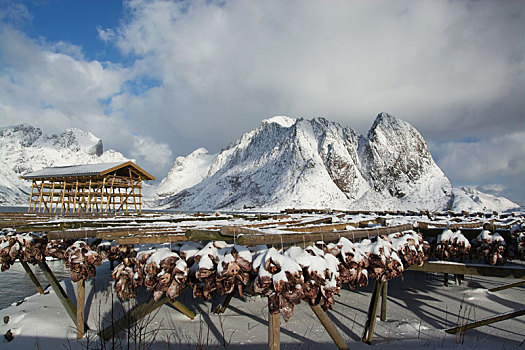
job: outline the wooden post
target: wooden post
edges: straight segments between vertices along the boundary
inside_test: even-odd
[[[44,181],[42,180],[40,188],[39,202],[38,209],[39,214],[41,211],[41,207],[43,195]]]
[[[231,293],[227,295],[224,301],[218,306],[217,306],[213,312],[216,314],[224,313],[232,298],[233,298],[234,292],[231,292]]]
[[[373,336],[373,332],[375,327],[377,312],[378,305],[382,287],[382,283],[380,279],[376,279],[375,287],[371,299],[368,312],[367,321],[366,321],[362,338],[362,341],[368,344],[371,344]]]
[[[75,213],[76,209],[78,194],[78,178],[76,181],[74,197],[73,204],[73,213]]]
[[[448,273],[445,273],[444,276],[444,286],[447,287],[448,287]]]
[[[32,203],[33,193],[35,182],[35,180],[32,181],[32,182],[30,195],[28,207],[28,212],[32,211],[31,210],[31,207]]]
[[[65,211],[65,202],[66,184],[67,181],[64,177],[63,182],[62,194],[61,205],[61,213],[64,213]]]
[[[268,322],[268,350],[280,350],[280,313],[272,314],[270,311],[268,314],[269,319]]]
[[[380,320],[384,322],[385,321],[386,321],[387,300],[388,286],[388,281],[387,281],[383,283],[381,301],[381,307]]]
[[[310,307],[314,313],[317,317],[335,343],[338,349],[349,349],[348,346],[329,317],[326,312],[323,311],[319,304],[312,306],[311,304]]]
[[[45,261],[37,263],[42,270],[45,276],[55,292],[58,298],[62,304],[73,321],[76,326],[77,322],[77,314],[76,309],[64,290],[59,283],[49,267]]]
[[[476,328],[482,326],[487,325],[505,320],[520,316],[525,315],[525,309],[520,309],[515,311],[501,314],[483,320],[477,321],[445,330],[446,333],[452,334],[459,333],[465,330]]]
[[[89,180],[88,195],[86,207],[86,212],[92,212],[91,202],[92,188],[92,181],[91,179]]]
[[[55,193],[54,195],[55,186],[55,182],[53,179],[52,183],[52,187],[50,193],[48,197],[49,205],[50,205],[49,210],[50,215],[52,212],[53,207],[54,203]]]
[[[85,282],[83,278],[77,282],[77,335],[77,339],[81,339],[85,333],[84,323],[85,301]]]
[[[32,271],[26,261],[20,260],[21,264],[31,280],[35,286],[39,294],[44,294],[44,291],[41,285],[36,277]]]

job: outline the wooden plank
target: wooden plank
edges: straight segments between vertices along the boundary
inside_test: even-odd
[[[382,286],[382,282],[377,278],[373,294],[372,295],[367,317],[362,338],[362,341],[368,344],[372,343],[373,334],[376,322],[377,311],[381,292]]]
[[[177,234],[179,235],[161,235],[142,237],[131,237],[115,238],[116,244],[142,244],[165,243],[170,243],[188,241],[187,237],[184,235]]]
[[[451,328],[445,330],[446,333],[453,334],[459,333],[466,330],[476,328],[482,326],[488,325],[494,323],[509,319],[525,315],[525,308],[510,312],[504,313],[496,316],[473,322],[459,326]]]
[[[41,285],[36,277],[32,271],[26,261],[20,260],[20,262],[26,272],[39,293],[40,294],[44,294],[44,291]]]
[[[77,322],[77,313],[76,309],[64,290],[58,281],[45,261],[37,263],[42,270],[46,278],[55,292],[58,298],[62,304],[73,321],[76,326]]]
[[[196,314],[195,312],[191,310],[186,306],[184,304],[177,300],[169,300],[168,302],[173,306],[179,311],[185,315],[192,320],[195,318]]]
[[[319,219],[302,222],[290,225],[291,226],[293,225],[294,227],[299,226],[304,226],[321,224],[325,223],[326,224],[331,224],[332,222],[332,218],[331,216],[329,217],[321,218]]]
[[[205,240],[219,240],[219,241],[223,240],[229,242],[233,242],[234,237],[230,237],[221,235],[220,231],[213,230],[193,229],[188,229],[185,234],[188,240],[196,241]]]
[[[511,284],[507,284],[502,286],[489,289],[488,290],[488,291],[493,292],[495,292],[511,288],[520,286],[525,285],[525,280],[523,281],[519,281]]]
[[[457,274],[472,275],[477,275],[489,277],[499,277],[508,278],[525,279],[525,266],[495,266],[483,264],[470,264],[449,262],[437,261],[430,262],[425,262],[422,266],[414,265],[410,266],[406,270],[429,272]]]
[[[319,304],[315,305],[310,305],[310,307],[319,320],[326,330],[338,348],[339,349],[349,349],[348,345],[344,340],[335,326],[325,311],[323,311]]]
[[[280,313],[272,314],[270,311],[268,314],[269,321],[268,319],[268,350],[280,350]]]
[[[76,321],[77,327],[77,339],[82,339],[85,333],[84,321],[85,299],[85,282],[83,278],[77,282],[77,323]]]
[[[260,230],[260,234],[242,235],[237,238],[238,244],[245,245],[270,244],[278,244],[301,243],[308,241],[317,241],[321,240],[325,242],[332,242],[337,241],[342,237],[352,240],[365,238],[410,230],[414,227],[410,224],[404,224],[395,226],[353,230],[336,232],[332,231],[328,232],[308,233],[296,233],[270,234]]]

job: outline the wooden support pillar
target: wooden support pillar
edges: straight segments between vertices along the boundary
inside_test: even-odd
[[[444,273],[444,286],[447,287],[448,287],[448,273]]]
[[[77,339],[82,339],[85,333],[84,321],[85,303],[85,282],[83,278],[77,282]]]
[[[30,196],[29,198],[28,211],[29,213],[31,210],[32,201],[34,188],[35,184],[35,180],[32,181]]]
[[[377,278],[373,294],[372,294],[371,300],[368,312],[367,321],[366,321],[362,338],[362,341],[368,344],[371,344],[376,321],[377,311],[379,300],[381,293],[382,285],[383,283]]]
[[[225,299],[220,305],[215,308],[214,313],[217,314],[224,313],[226,310],[233,297],[234,293],[233,291],[232,293],[228,294]]]
[[[32,282],[35,286],[37,290],[40,294],[44,294],[44,291],[41,285],[36,277],[32,271],[26,261],[20,260],[21,264],[28,275]]]
[[[381,305],[380,320],[384,322],[385,320],[386,322],[387,299],[388,287],[388,281],[387,281],[383,283],[381,297]]]
[[[270,311],[268,314],[269,321],[268,319],[268,350],[280,350],[280,313],[272,314]]]
[[[319,304],[312,306],[311,304],[310,307],[335,343],[338,349],[349,349],[348,346],[329,317],[325,311],[323,311]]]
[[[41,212],[41,208],[43,196],[44,181],[43,180],[41,181],[40,192],[39,199],[38,210],[39,214]]]
[[[58,298],[62,304],[73,321],[76,326],[77,322],[77,313],[76,309],[64,290],[61,286],[49,267],[45,261],[37,263],[42,270],[46,278],[55,292]]]

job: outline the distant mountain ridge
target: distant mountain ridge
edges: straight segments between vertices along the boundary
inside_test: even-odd
[[[264,120],[258,128],[247,133],[218,154],[212,155],[202,147],[186,157],[178,157],[166,178],[162,180],[157,190],[156,205],[181,210],[214,210],[218,209],[239,210],[250,206],[263,210],[278,210],[294,207],[306,207],[373,210],[424,209],[434,210],[457,209],[461,206],[481,208],[488,210],[505,210],[518,206],[507,200],[487,200],[481,204],[473,205],[473,197],[466,194],[467,189],[453,189],[450,182],[433,160],[425,141],[418,131],[408,123],[385,113],[379,113],[366,137],[349,128],[322,118],[307,120],[280,116]]]
[[[47,136],[40,129],[27,124],[18,125],[0,128],[0,205],[26,205],[28,201],[29,182],[19,179],[19,176],[47,167],[67,165],[101,163],[123,161],[128,160],[120,153],[112,150],[104,151],[102,141],[91,133],[76,128],[68,129],[61,133]]]
[[[178,157],[168,175],[157,185],[144,186],[144,195],[150,196],[149,206],[187,210],[241,210],[246,207],[254,207],[261,210],[280,210],[286,208],[314,207],[323,208],[376,210],[395,209],[444,209],[477,211],[490,210],[502,211],[519,206],[505,198],[492,196],[469,187],[453,188],[449,181],[433,160],[423,138],[410,124],[382,112],[377,117],[366,137],[348,128],[321,118],[306,120],[281,116],[264,120],[258,128],[247,133],[217,154],[211,154],[202,147],[185,157]],[[120,153],[113,150],[104,151],[103,142],[91,133],[78,129],[68,129],[61,133],[47,136],[40,129],[27,124],[0,128],[0,205],[27,205],[30,183],[20,179],[20,175],[51,166],[113,162],[129,160]]]

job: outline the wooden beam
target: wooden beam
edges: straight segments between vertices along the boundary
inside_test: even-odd
[[[268,312],[268,350],[280,350],[280,313],[273,314],[270,312]]]
[[[368,344],[372,343],[373,334],[375,326],[378,306],[382,287],[382,283],[380,279],[376,279],[376,282],[373,294],[372,295],[370,303],[367,317],[362,338],[362,341]]]
[[[217,306],[213,312],[213,313],[218,314],[224,313],[226,310],[234,295],[235,291],[234,289],[234,291],[228,294],[223,302],[218,306]]]
[[[39,199],[38,212],[40,213],[42,201],[43,191],[44,181],[41,182],[40,191]]]
[[[380,320],[384,322],[385,320],[386,322],[387,299],[388,289],[388,281],[387,281],[383,283],[381,294],[381,305]]]
[[[311,233],[297,233],[269,234],[263,231],[259,231],[261,234],[248,234],[240,235],[237,239],[238,244],[245,245],[272,244],[277,244],[302,243],[306,241],[317,241],[321,240],[325,242],[333,242],[337,241],[342,237],[353,240],[383,235],[410,230],[414,227],[410,224],[403,224],[394,226],[373,228],[369,229],[362,229],[334,232],[335,231]],[[250,231],[258,231],[256,230],[250,229]]]
[[[76,326],[77,322],[77,314],[76,309],[64,290],[58,281],[45,261],[37,263],[42,270],[46,278],[55,292],[58,298],[62,304],[73,321]]]
[[[77,339],[82,339],[85,333],[84,321],[85,299],[85,282],[83,278],[77,282],[77,320],[76,325],[77,323]]]
[[[422,266],[414,265],[410,266],[406,270],[429,272],[457,274],[472,275],[477,275],[489,277],[499,277],[508,278],[525,279],[525,266],[497,266],[482,264],[471,264],[437,261],[432,261],[430,262],[425,262]]]
[[[147,302],[138,306],[131,310],[127,313],[121,318],[115,322],[113,322],[104,329],[98,333],[102,339],[107,340],[133,325],[134,324],[169,301],[168,297],[164,296],[156,302],[153,298]]]
[[[326,330],[338,348],[339,349],[349,349],[348,345],[344,340],[331,320],[325,311],[321,308],[319,304],[315,305],[310,305],[310,307],[319,320]]]
[[[35,180],[32,181],[32,182],[30,195],[28,207],[28,212],[32,211],[31,210],[31,207],[32,203],[33,193],[35,182]]]
[[[514,283],[508,284],[501,286],[489,289],[488,290],[488,291],[493,292],[495,292],[511,288],[520,286],[525,285],[525,280],[523,281],[519,281]]]
[[[192,320],[195,318],[196,314],[195,312],[191,310],[186,306],[184,304],[177,300],[169,300],[168,302],[173,306],[179,311],[185,315]]]
[[[44,294],[44,291],[41,285],[36,277],[32,271],[26,261],[20,260],[20,262],[26,272],[39,293],[40,294]]]
[[[525,315],[525,308],[514,311],[505,313],[478,321],[473,322],[459,326],[451,328],[445,330],[446,333],[453,334],[459,333],[466,330],[476,328],[482,326],[488,325],[494,323],[509,319]]]

